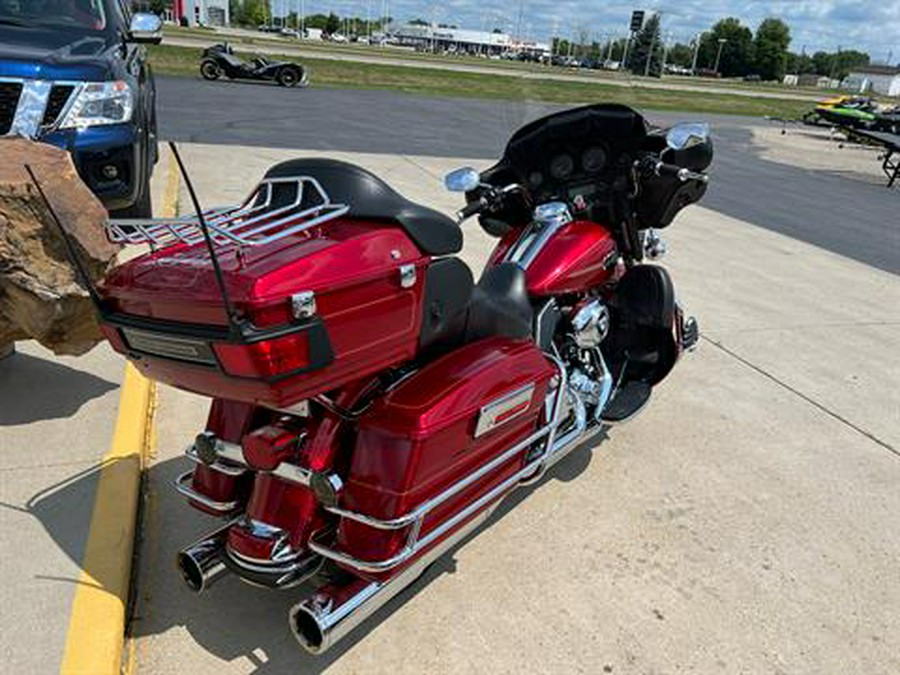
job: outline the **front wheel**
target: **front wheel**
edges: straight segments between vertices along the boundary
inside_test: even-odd
[[[278,72],[277,81],[281,86],[290,87],[298,86],[302,79],[299,69],[292,67],[285,67]]]
[[[211,81],[217,80],[221,75],[221,70],[215,61],[208,59],[201,62],[200,69],[201,76],[205,79]]]

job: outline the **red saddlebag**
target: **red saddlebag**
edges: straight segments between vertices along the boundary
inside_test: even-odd
[[[348,477],[339,506],[383,520],[401,517],[456,483],[536,430],[552,376],[557,372],[532,341],[492,337],[465,346],[433,362],[389,392],[361,419]],[[382,530],[343,518],[338,529],[338,546],[343,552],[366,561],[384,560],[402,550],[410,529]],[[429,513],[423,520],[420,537],[523,467],[525,449]]]

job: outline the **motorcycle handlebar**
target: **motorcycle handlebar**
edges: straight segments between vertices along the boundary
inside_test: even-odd
[[[459,222],[461,222],[481,212],[487,205],[487,201],[482,197],[475,201],[468,203],[467,205],[457,212],[457,218]]]
[[[676,178],[681,182],[686,182],[690,180],[696,180],[703,183],[708,183],[709,178],[706,174],[695,172],[680,166],[653,159],[649,159],[646,166],[652,173],[658,176],[666,176]]]

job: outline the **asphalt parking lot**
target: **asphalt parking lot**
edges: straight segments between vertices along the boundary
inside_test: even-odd
[[[354,91],[321,89],[287,90],[266,84],[204,81],[181,78],[159,78],[160,133],[164,138],[188,142],[330,151],[489,159],[498,158],[508,137],[523,124],[556,109],[546,104],[430,98],[385,91]],[[714,180],[703,206],[888,271],[900,274],[900,230],[898,223],[898,190],[885,190],[876,159],[871,156],[871,180],[847,180],[847,167],[841,153],[836,153],[830,168],[809,169],[802,162],[782,163],[768,158],[754,136],[754,129],[773,125],[761,119],[705,115],[713,128],[716,150]],[[646,116],[659,125],[699,117],[695,114],[651,113]]]
[[[138,673],[572,673],[782,673],[894,675],[900,671],[900,530],[900,294],[900,237],[896,225],[900,195],[863,170],[817,169],[795,149],[779,157],[758,121],[717,117],[715,181],[702,205],[686,210],[665,233],[671,250],[666,259],[682,301],[699,319],[705,340],[660,389],[644,415],[562,461],[540,484],[510,497],[488,524],[326,656],[314,659],[301,651],[288,632],[286,614],[298,591],[267,592],[227,578],[200,598],[185,590],[172,563],[176,550],[217,526],[174,494],[172,479],[190,466],[181,451],[205,423],[207,400],[161,386],[153,460],[147,472],[131,634]],[[239,200],[269,165],[300,154],[329,154],[372,168],[406,196],[451,213],[459,198],[441,190],[442,173],[463,163],[486,167],[514,128],[546,111],[544,106],[434,100],[382,92],[304,91],[159,78],[161,135],[177,140],[205,205]],[[65,625],[42,631],[42,615],[64,616],[77,564],[83,544],[67,522],[84,514],[94,478],[83,472],[107,446],[121,361],[101,347],[78,367],[102,376],[104,385],[69,409],[59,404],[36,426],[24,398],[11,407],[4,383],[29,381],[32,400],[55,400],[19,370],[0,372],[0,430],[4,455],[41,447],[27,467],[2,464],[4,510],[3,551],[28,551],[9,566],[17,583],[6,586],[2,624],[4,661],[20,673],[53,671]],[[55,463],[52,479],[19,484],[16,473],[52,464],[52,444],[84,445],[85,455]],[[466,227],[465,260],[478,269],[493,242],[472,223]],[[17,587],[27,588],[40,603],[22,604]],[[48,517],[26,511],[41,496]],[[27,359],[53,360],[28,346]],[[182,188],[181,211],[190,201]]]

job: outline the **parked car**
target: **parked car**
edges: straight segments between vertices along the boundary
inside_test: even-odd
[[[149,217],[151,213],[150,176],[158,155],[155,104],[155,87],[144,44],[161,42],[161,20],[152,14],[131,14],[127,4],[118,0],[95,0],[89,3],[68,5],[69,10],[47,13],[33,3],[0,3],[0,135],[20,135],[69,149],[79,174],[115,217]]]

